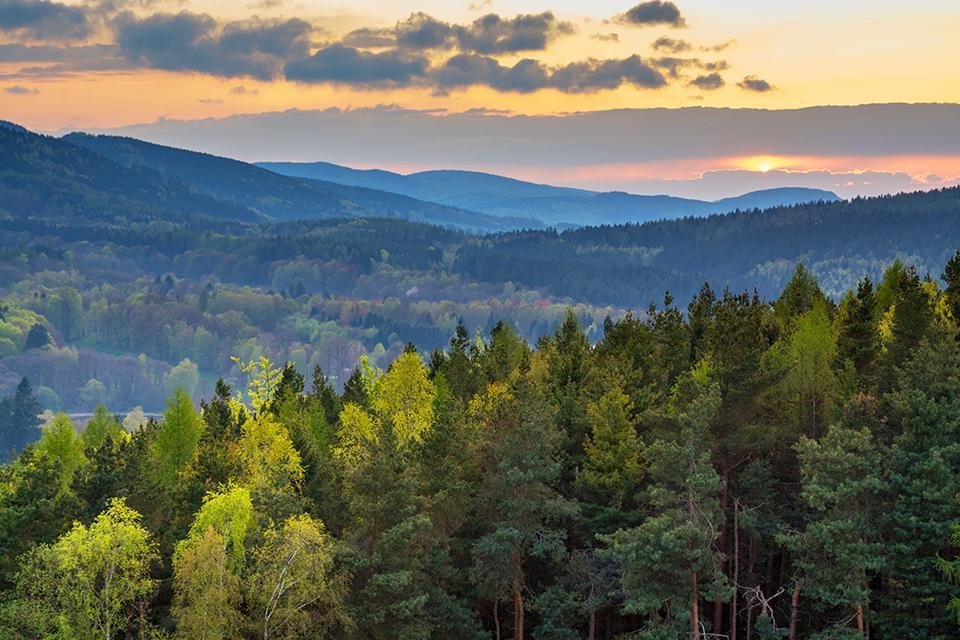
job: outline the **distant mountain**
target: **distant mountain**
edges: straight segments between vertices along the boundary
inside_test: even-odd
[[[393,217],[480,232],[492,232],[512,229],[544,227],[536,220],[513,216],[493,216],[380,190],[282,175],[247,163],[202,153],[162,146],[130,138],[74,133],[63,137],[64,141],[98,154],[128,168],[154,171],[166,178],[186,182],[196,191],[217,200],[247,207],[263,217],[274,220],[287,220],[327,218]]]
[[[758,191],[713,202],[662,195],[652,196],[613,192],[600,192],[532,183],[485,173],[449,170],[420,172],[406,175],[380,170],[358,170],[323,162],[310,163],[257,163],[263,168],[286,175],[391,191],[424,200],[500,216],[534,218],[554,227],[633,223],[691,216],[701,217],[713,214],[818,201],[837,201],[839,196],[829,191],[803,188],[783,188]]]
[[[206,216],[256,222],[260,216],[242,205],[220,202],[208,196],[196,193],[182,181],[164,179],[154,171],[123,167],[93,152],[59,139],[36,134],[16,125],[4,122],[0,128],[0,214],[38,216],[47,218],[78,217],[102,219],[150,220],[155,219],[181,220],[189,217]]]

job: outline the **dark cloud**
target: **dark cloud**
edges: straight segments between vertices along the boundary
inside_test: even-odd
[[[773,90],[776,88],[765,80],[752,75],[750,76],[746,76],[737,86],[745,90],[755,92],[768,92]]]
[[[6,93],[14,95],[31,95],[39,93],[37,89],[32,88],[21,85],[15,85],[6,87],[2,90]]]
[[[666,71],[670,78],[680,78],[681,72],[691,69],[710,72],[715,72],[725,70],[730,66],[726,61],[713,61],[705,62],[697,58],[689,58],[670,56],[665,56],[651,59],[650,63],[657,68]]]
[[[278,78],[287,59],[307,57],[314,26],[301,19],[277,20],[252,19],[220,25],[209,15],[183,11],[177,14],[159,13],[141,19],[130,12],[121,13],[113,21],[118,47],[124,56],[141,65],[159,69],[202,72],[224,77],[249,76],[265,80]]]
[[[719,73],[714,72],[706,75],[700,75],[690,81],[689,85],[705,90],[711,91],[720,89],[725,85],[725,81]]]
[[[429,62],[424,56],[395,50],[373,53],[339,44],[335,44],[319,50],[310,57],[287,63],[284,70],[288,79],[301,82],[326,82],[365,85],[408,85],[425,76],[429,67]]]
[[[431,81],[442,90],[480,85],[506,92],[528,93],[544,89],[554,89],[567,93],[588,93],[630,85],[642,88],[658,88],[665,85],[666,81],[662,74],[638,56],[617,60],[594,60],[573,63],[551,69],[536,60],[524,59],[511,66],[504,66],[493,58],[476,54],[461,54],[453,57],[431,74]]]
[[[255,89],[250,89],[242,85],[232,87],[229,91],[229,94],[234,95],[258,95],[259,91]]]
[[[663,0],[649,0],[635,6],[616,19],[620,23],[637,26],[666,25],[678,28],[686,26],[686,22],[676,4],[672,2]]]
[[[382,29],[362,28],[353,31],[349,33],[341,40],[341,44],[354,47],[367,48],[383,48],[396,46],[397,42],[395,29]]]
[[[112,45],[92,45],[70,46],[48,45],[0,44],[0,62],[38,62],[93,61],[115,56],[117,48]]]
[[[571,34],[576,30],[571,23],[557,20],[550,11],[539,14],[519,15],[511,19],[505,19],[495,14],[489,14],[476,20],[468,27],[458,27],[454,30],[461,49],[483,54],[497,54],[544,50],[551,41],[557,37]]]
[[[686,41],[681,39],[675,39],[667,37],[660,37],[652,43],[651,47],[655,50],[662,51],[667,51],[671,53],[680,53],[689,51],[692,49],[692,45]]]
[[[522,60],[511,67],[503,66],[496,60],[490,57],[477,54],[460,54],[452,57],[432,73],[432,80],[440,89],[463,88],[476,85],[484,85],[501,91],[526,93],[545,88],[550,85],[550,75],[546,67],[537,61],[529,59]]]
[[[554,86],[562,91],[574,93],[581,93],[607,89],[614,89],[626,84],[641,88],[655,89],[665,86],[667,82],[662,73],[636,54],[626,59],[597,61],[593,60],[568,64],[555,70],[551,79]]]
[[[46,0],[0,0],[0,31],[28,40],[63,41],[73,41],[84,40],[93,34],[96,25],[88,7],[72,5]]]
[[[456,25],[444,22],[422,12],[414,14],[396,26],[395,37],[398,46],[418,50],[445,49],[457,48],[462,51],[487,55],[544,50],[551,41],[560,36],[573,33],[575,29],[571,23],[558,21],[551,12],[517,16],[507,19],[495,14],[482,16],[469,25]]]
[[[438,20],[423,12],[419,12],[411,15],[405,20],[397,24],[395,31],[395,39],[399,46],[415,49],[436,49],[449,48],[453,46],[454,27],[448,23]]]

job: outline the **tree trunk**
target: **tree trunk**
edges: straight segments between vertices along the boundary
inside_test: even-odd
[[[690,633],[691,640],[700,640],[699,593],[699,588],[698,573],[695,571],[691,573],[691,583],[692,591],[690,605]]]
[[[499,617],[499,603],[498,599],[494,599],[493,606],[493,615],[495,630],[495,640],[501,640],[501,633]]]
[[[864,615],[864,611],[862,605],[858,605],[856,611],[856,619],[857,629],[861,636],[865,635]]]
[[[593,611],[591,611],[589,617],[588,636],[588,640],[595,640],[596,634],[596,613]]]
[[[800,585],[798,581],[791,596],[791,608],[789,632],[789,640],[797,640],[797,633],[798,611],[800,592]]]
[[[729,640],[737,640],[738,593],[739,577],[739,521],[738,517],[739,513],[739,504],[736,498],[733,503],[733,569],[732,573],[734,590],[731,601],[729,628]]]
[[[752,640],[753,630],[754,625],[753,618],[753,608],[748,605],[747,612],[747,623],[746,640]]]
[[[718,529],[718,534],[717,547],[719,552],[724,555],[724,565],[726,561],[725,555],[727,550],[727,512],[729,501],[729,465],[724,462],[722,470],[722,489],[720,498],[721,516]],[[714,604],[712,634],[720,634],[722,631],[723,615],[723,607],[724,603],[718,599]],[[724,570],[723,566],[720,570]]]
[[[514,640],[524,640],[524,620],[523,599],[519,580],[514,581],[514,591],[513,595],[514,601]]]

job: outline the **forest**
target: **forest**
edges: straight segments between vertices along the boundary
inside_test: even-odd
[[[960,251],[930,275],[897,260],[833,299],[810,269],[798,264],[776,296],[704,283],[686,305],[668,294],[644,312],[607,317],[593,340],[572,308],[533,346],[507,321],[477,336],[459,322],[443,349],[421,350],[413,343],[377,362],[362,354],[343,385],[334,384],[322,367],[242,355],[233,361],[243,380],[218,382],[200,401],[174,379],[162,416],[121,418],[101,403],[83,425],[60,413],[39,424],[40,403],[28,379],[0,403],[0,420],[16,453],[0,470],[0,632],[3,638],[173,638],[556,639],[947,639],[960,634]],[[4,311],[35,345],[51,338],[26,307]]]

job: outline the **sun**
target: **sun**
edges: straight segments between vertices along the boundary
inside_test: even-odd
[[[763,173],[767,173],[774,170],[789,166],[791,164],[789,159],[783,157],[762,155],[764,156],[752,156],[741,158],[738,164],[740,168]]]

